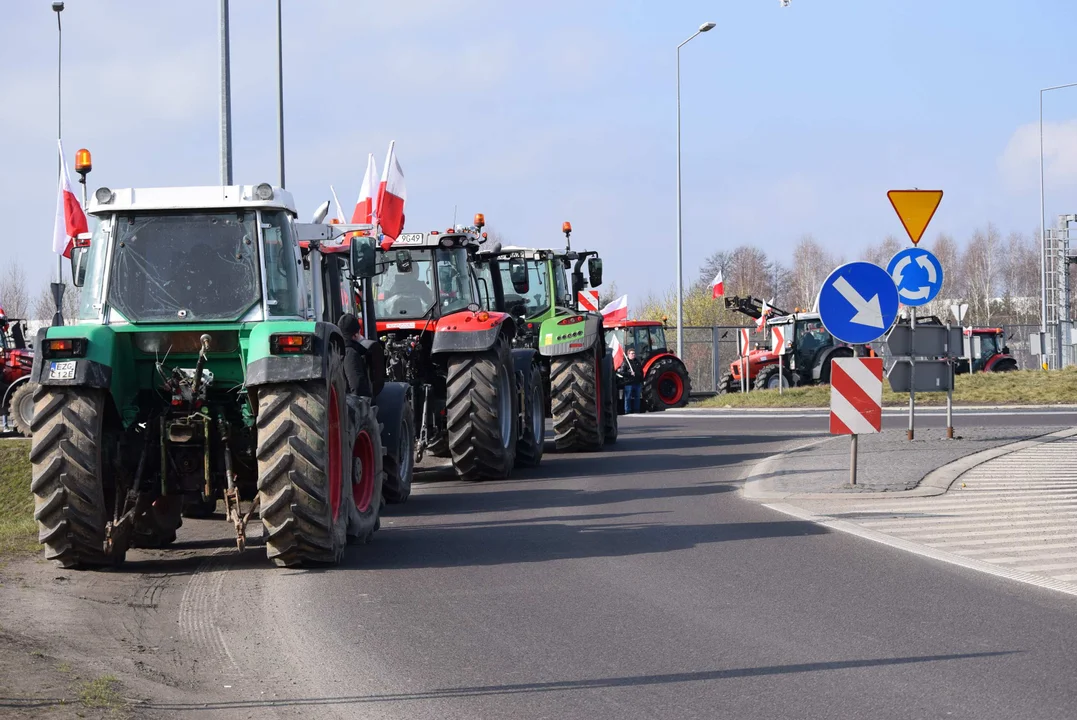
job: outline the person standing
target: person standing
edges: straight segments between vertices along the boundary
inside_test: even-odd
[[[628,348],[624,361],[618,371],[622,378],[624,385],[625,414],[640,413],[642,371],[641,365],[636,357],[635,348]]]

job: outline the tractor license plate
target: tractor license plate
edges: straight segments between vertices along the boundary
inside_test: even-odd
[[[424,234],[420,233],[405,233],[400,235],[394,243],[395,246],[397,244],[402,245],[422,245],[424,240]]]
[[[75,375],[76,361],[63,361],[61,362],[50,362],[50,369],[49,378],[55,380],[63,380],[74,379]]]

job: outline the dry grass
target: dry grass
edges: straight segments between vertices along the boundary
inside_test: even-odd
[[[33,516],[34,506],[33,497],[30,491],[31,473],[28,440],[0,440],[0,557],[36,551],[38,547],[36,539],[36,526]]]
[[[1077,404],[1077,367],[1054,371],[1029,370],[1004,373],[978,373],[974,375],[958,375],[954,393],[954,405],[1056,405]],[[786,389],[779,395],[777,390],[755,391],[745,394],[720,395],[695,403],[694,407],[775,408],[828,407],[830,400],[830,386],[817,386]],[[893,393],[884,379],[883,403],[887,406],[904,406],[908,404],[908,393]],[[916,401],[919,406],[945,406],[946,393],[917,393]]]

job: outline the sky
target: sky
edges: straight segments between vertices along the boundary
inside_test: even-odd
[[[1063,29],[1077,25],[1077,4],[1069,0],[794,0],[654,1],[634,0],[393,0],[283,0],[287,183],[304,221],[335,187],[350,214],[370,151],[381,168],[389,141],[394,139],[407,184],[407,231],[429,231],[480,213],[513,244],[559,248],[561,221],[573,222],[573,247],[601,251],[606,277],[635,302],[674,286],[676,274],[676,47],[707,20],[718,26],[681,48],[683,243],[685,280],[694,279],[705,256],[746,243],[763,247],[772,257],[785,258],[806,232],[846,259],[855,259],[862,248],[903,230],[885,195],[893,188],[944,189],[945,195],[925,238],[946,232],[961,240],[989,222],[1007,232],[1031,232],[1039,226],[1039,89],[1077,81],[1077,65]],[[63,137],[70,167],[79,146],[94,152],[89,188],[218,184],[218,1],[67,0],[63,16]],[[56,193],[56,18],[49,0],[5,2],[0,21],[0,210],[6,226],[0,248],[25,268],[31,287],[46,283],[56,264],[50,248]],[[270,0],[231,0],[232,116],[236,183],[277,182],[275,3]],[[1044,94],[1046,217],[1077,211],[1077,87]]]

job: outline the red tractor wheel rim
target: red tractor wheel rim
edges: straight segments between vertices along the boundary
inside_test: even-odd
[[[375,467],[374,446],[368,431],[362,430],[356,440],[354,455],[361,463],[361,471],[357,482],[353,482],[352,486],[354,499],[357,510],[361,512],[367,511],[371,504],[373,498],[375,482]]]
[[[680,401],[683,395],[684,389],[683,381],[680,375],[676,372],[672,370],[667,370],[660,375],[657,382],[658,394],[663,403],[672,405]]]
[[[331,386],[329,392],[328,425],[328,469],[329,499],[333,522],[337,520],[340,508],[342,489],[342,459],[340,413],[336,388]]]

